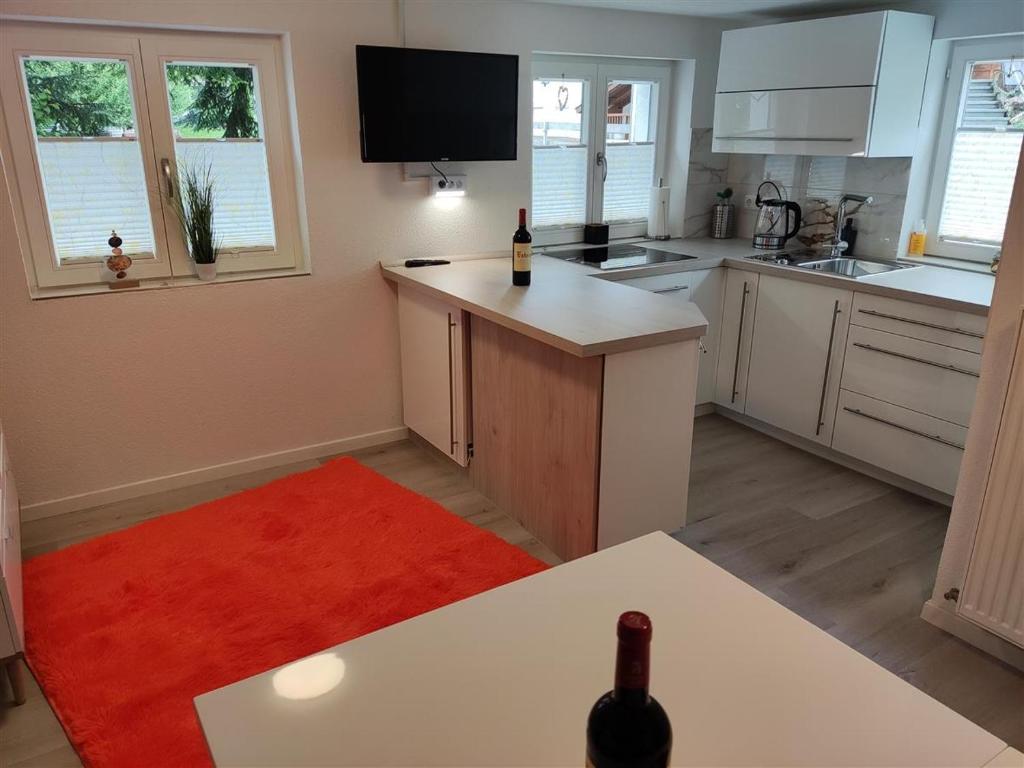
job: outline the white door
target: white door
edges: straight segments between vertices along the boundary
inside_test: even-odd
[[[746,414],[790,432],[826,445],[831,444],[842,363],[852,302],[852,292],[773,276],[762,276],[759,284],[746,398]]]
[[[735,411],[744,412],[753,325],[758,292],[759,274],[733,269],[728,269],[726,273],[724,294],[722,305],[717,366],[714,389],[714,402]]]
[[[464,324],[462,311],[419,292],[399,286],[399,319],[403,398],[403,419],[407,427],[462,466],[467,466],[466,375],[464,353]]]

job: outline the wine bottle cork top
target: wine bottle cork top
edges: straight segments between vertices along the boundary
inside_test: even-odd
[[[628,643],[637,643],[650,642],[653,632],[652,622],[646,614],[638,611],[629,611],[622,614],[619,618],[617,628],[617,635],[620,641]]]

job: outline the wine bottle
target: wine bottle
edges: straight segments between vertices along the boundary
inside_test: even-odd
[[[519,225],[513,236],[513,285],[520,286],[529,286],[531,281],[532,243],[532,237],[526,226],[526,209],[522,207],[519,211]]]
[[[628,611],[619,617],[617,628],[618,645],[614,688],[596,701],[589,715],[587,727],[587,765],[596,768],[661,768],[669,765],[672,740],[671,724],[663,708],[649,693],[650,646],[652,635],[652,624],[648,616],[638,611]]]

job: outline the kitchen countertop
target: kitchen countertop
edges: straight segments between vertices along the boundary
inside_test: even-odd
[[[766,252],[753,248],[748,239],[738,238],[723,240],[707,238],[687,238],[656,242],[644,241],[655,248],[695,256],[693,260],[603,272],[602,279],[615,281],[639,277],[727,266],[768,274],[782,274],[793,279],[895,298],[974,314],[987,315],[996,278],[990,274],[929,265],[921,265],[859,279],[855,279],[749,259],[753,255]],[[592,273],[600,273],[598,269],[575,265]]]
[[[686,238],[663,241],[632,240],[663,250],[695,257],[684,261],[606,271],[589,265],[566,262],[543,254],[558,247],[546,247],[534,256],[532,285],[528,288],[512,287],[510,257],[503,251],[450,257],[453,264],[433,267],[409,268],[400,265],[380,265],[385,279],[426,292],[477,315],[580,357],[608,354],[698,338],[705,332],[707,322],[695,305],[616,283],[622,280],[725,266],[914,302],[979,315],[987,315],[996,278],[989,274],[929,265],[923,265],[855,279],[747,258],[760,252],[745,239]]]
[[[653,622],[651,691],[670,716],[674,732],[672,766],[975,766],[1016,764],[1002,741],[666,535],[655,532],[324,650],[310,661],[289,664],[195,698],[195,705],[215,766],[568,766],[582,763],[588,709],[613,683],[616,617],[627,608],[647,611]]]
[[[524,288],[511,285],[511,256],[490,253],[455,259],[448,265],[408,268],[401,266],[381,266],[384,278],[420,290],[505,327],[575,355],[583,357],[621,352],[664,344],[697,339],[706,332],[707,321],[696,306],[606,280],[593,279],[589,268],[538,255],[533,261],[532,285]]]

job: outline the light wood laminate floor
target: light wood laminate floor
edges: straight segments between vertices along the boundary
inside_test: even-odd
[[[713,414],[696,421],[691,481],[690,524],[677,538],[866,655],[1020,749],[1024,744],[1024,676],[917,618],[921,605],[930,593],[949,510],[810,455]],[[465,474],[417,443],[406,441],[351,453],[370,467],[551,564],[558,559],[506,514],[472,488]],[[277,477],[318,466],[315,460],[24,524],[23,539],[26,558],[131,525],[142,520],[265,483]],[[9,694],[0,683],[0,765],[11,768],[76,766],[80,764],[41,692],[29,675],[29,700],[21,707],[9,707]]]
[[[674,537],[902,678],[1019,749],[1024,749],[1024,674],[920,619],[921,606],[931,595],[949,517],[949,509],[797,449],[715,414],[696,420],[687,526]]]

